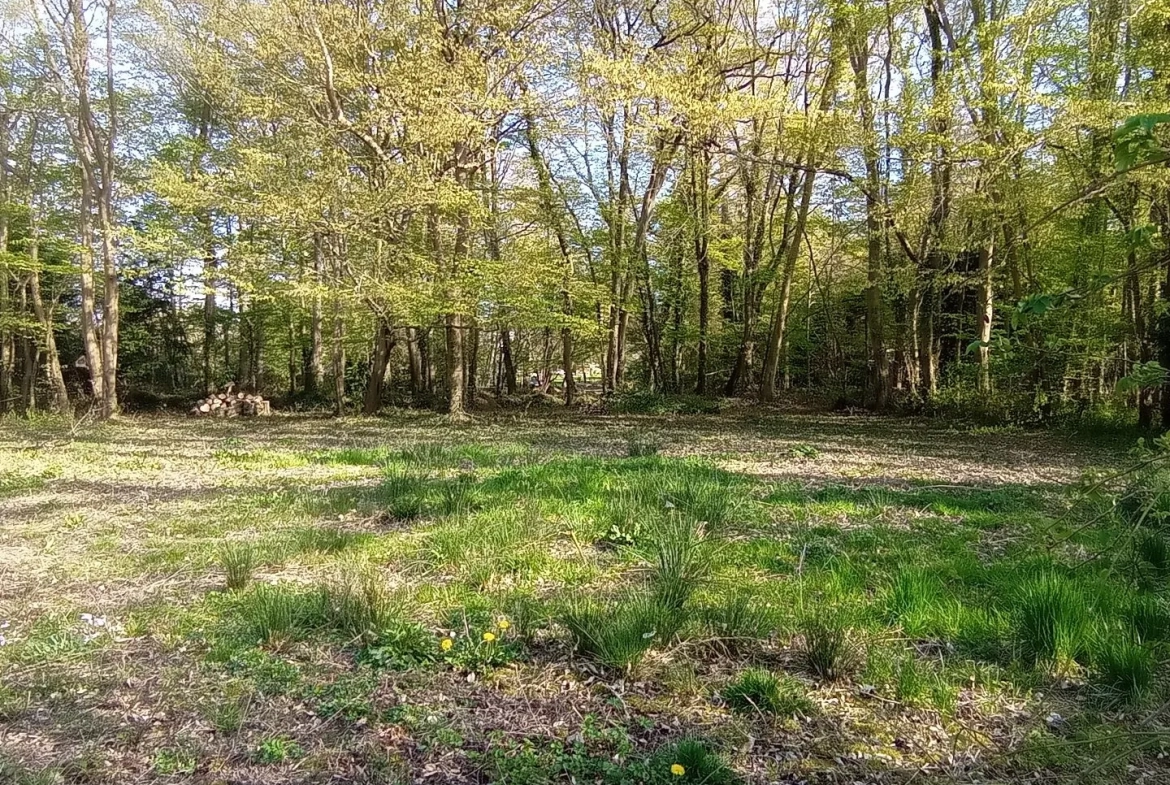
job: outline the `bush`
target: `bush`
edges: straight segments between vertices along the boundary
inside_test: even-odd
[[[1054,666],[1059,670],[1066,670],[1084,652],[1089,626],[1089,605],[1080,587],[1065,577],[1049,572],[1030,580],[1020,588],[1017,599],[1018,615],[1016,629],[1017,639],[1022,655],[1033,664],[1046,664]]]
[[[808,698],[803,684],[789,676],[779,677],[770,672],[760,669],[749,669],[742,672],[723,692],[723,697],[733,710],[746,713],[762,713],[786,716],[810,715],[815,707]]]

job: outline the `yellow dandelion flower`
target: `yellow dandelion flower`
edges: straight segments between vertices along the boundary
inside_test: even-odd
[[[484,632],[483,635],[483,641],[490,643],[496,639],[496,635],[491,632]]]
[[[444,651],[449,651],[453,647],[454,643],[452,639],[448,637],[449,638],[443,638],[440,644],[440,648]]]
[[[678,763],[671,764],[670,770],[671,774],[675,776],[682,776],[686,774],[686,770],[684,766]]]
[[[507,630],[510,626],[510,622],[506,619],[500,619],[497,623],[498,629],[503,630]]]

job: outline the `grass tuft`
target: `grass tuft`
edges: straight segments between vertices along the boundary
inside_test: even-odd
[[[1123,635],[1111,635],[1099,645],[1094,661],[1095,679],[1115,701],[1131,705],[1139,704],[1151,689],[1157,665],[1156,658],[1149,648]]]
[[[651,579],[654,595],[659,604],[672,611],[681,611],[692,595],[709,577],[715,566],[715,551],[701,526],[696,526],[676,514],[653,528],[653,558],[651,564]]]
[[[742,781],[730,768],[721,756],[712,749],[706,742],[696,739],[683,739],[660,750],[652,767],[660,782],[701,783],[705,785],[734,785]]]
[[[648,650],[656,643],[670,638],[678,627],[680,621],[678,613],[661,605],[654,597],[639,594],[625,597],[615,603],[605,603],[589,598],[573,601],[560,616],[560,620],[568,629],[573,637],[577,651],[603,665],[616,670],[631,669],[638,665]]]
[[[747,669],[723,690],[723,697],[733,710],[743,713],[756,713],[786,716],[813,714],[814,704],[808,699],[805,685],[786,674],[781,677],[763,669]]]
[[[857,666],[860,654],[841,610],[809,616],[801,624],[803,643],[801,650],[804,665],[811,674],[826,681],[832,681],[850,674]]]
[[[249,543],[237,543],[225,546],[220,550],[219,561],[225,576],[225,582],[227,589],[235,591],[243,588],[251,581],[257,562],[257,556],[254,547]]]
[[[1017,599],[1018,615],[1016,627],[1017,640],[1022,654],[1031,663],[1053,666],[1059,671],[1067,670],[1085,650],[1089,624],[1090,608],[1084,593],[1079,586],[1065,577],[1049,571],[1027,582],[1020,588]]]

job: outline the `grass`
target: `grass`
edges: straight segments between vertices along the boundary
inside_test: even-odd
[[[753,668],[742,672],[722,692],[723,698],[733,710],[743,713],[769,714],[782,716],[811,715],[816,708],[807,695],[807,688],[797,680],[787,675],[779,676],[763,669]]]
[[[449,781],[641,783],[872,779],[856,745],[900,770],[918,771],[951,754],[973,762],[955,778],[1073,782],[1090,764],[1122,750],[1116,742],[1170,697],[1162,667],[1170,644],[1170,607],[1163,592],[1159,494],[1146,493],[1141,517],[1068,511],[1069,493],[1049,482],[1066,464],[1029,466],[1049,455],[1082,456],[1049,434],[987,433],[975,443],[926,424],[768,414],[675,417],[675,402],[646,400],[639,408],[672,407],[672,416],[640,413],[633,434],[669,451],[630,449],[631,419],[490,419],[460,425],[412,412],[367,422],[275,417],[259,423],[125,420],[66,439],[18,422],[0,432],[0,553],[6,575],[0,605],[0,718],[16,732],[62,740],[39,758],[0,741],[0,757],[17,781],[78,781],[113,766],[109,777],[171,779],[211,772],[225,779],[255,779],[258,765],[298,783],[325,769],[346,780],[444,778]],[[136,737],[104,707],[141,706],[152,730]],[[1057,747],[1043,717],[1064,716],[1066,734],[1091,741]],[[1128,752],[1124,764],[1149,767],[1158,748]],[[135,488],[150,488],[151,504],[138,502]],[[1005,453],[1028,456],[1004,469]]]

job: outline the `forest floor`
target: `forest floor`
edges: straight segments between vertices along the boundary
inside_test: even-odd
[[[1121,523],[1081,511],[1072,489],[1085,473],[1122,466],[1133,439],[1092,440],[1051,433],[949,427],[941,422],[742,410],[716,415],[665,417],[494,413],[459,425],[430,413],[343,420],[297,416],[228,420],[143,417],[76,429],[63,422],[0,421],[0,781],[7,783],[304,783],[979,782],[1170,781],[1158,708],[1164,698],[1163,674],[1133,686],[1108,641],[1132,627],[1162,642],[1170,632],[1165,605],[1094,556],[1117,546]]]

